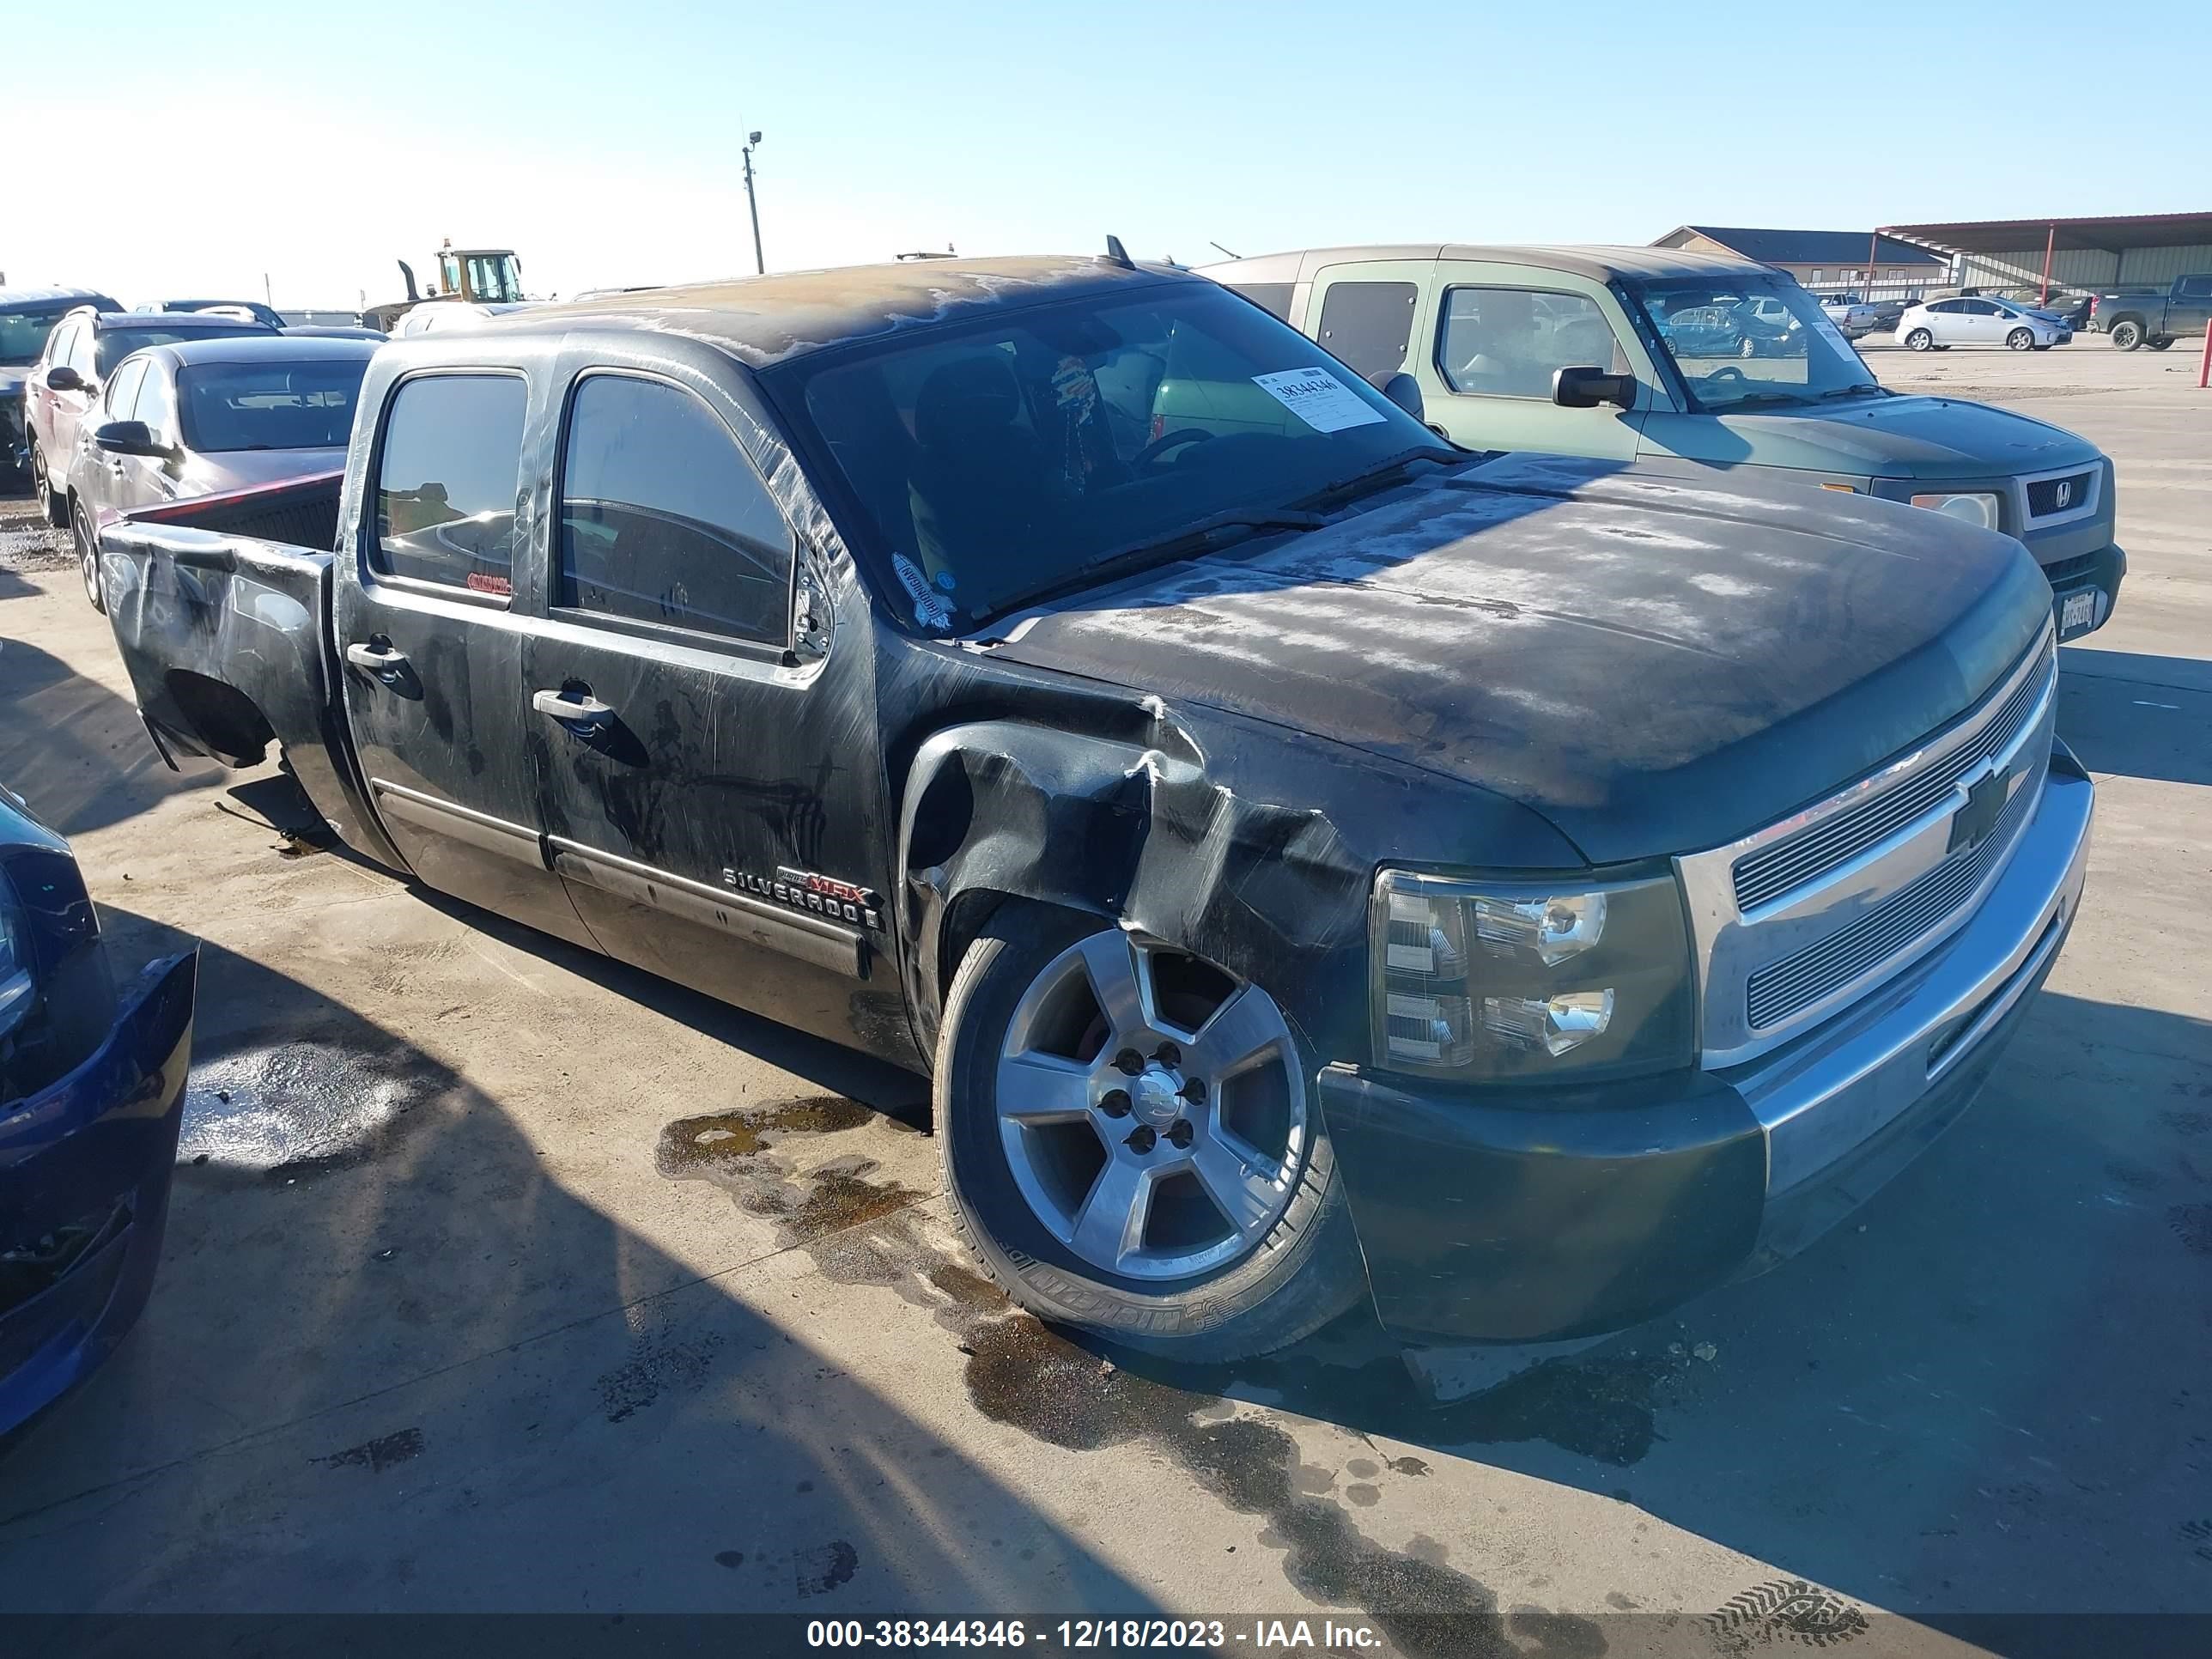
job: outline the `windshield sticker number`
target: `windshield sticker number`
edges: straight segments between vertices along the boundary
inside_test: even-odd
[[[1325,434],[1367,424],[1381,423],[1386,417],[1369,405],[1326,368],[1316,366],[1310,368],[1273,373],[1251,377],[1254,382],[1314,430]]]
[[[915,622],[924,628],[940,630],[949,628],[951,618],[951,609],[944,595],[933,588],[921,569],[903,554],[894,553],[892,558],[894,571],[914,605]]]

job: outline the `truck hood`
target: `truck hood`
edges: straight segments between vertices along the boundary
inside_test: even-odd
[[[1539,811],[1598,865],[1692,852],[1732,840],[1830,792],[1963,713],[1997,680],[2046,626],[2051,598],[2036,565],[2014,540],[1904,506],[1753,481],[1711,488],[1589,461],[1516,456],[1397,491],[1322,528],[1182,562],[1021,617],[992,653],[1234,712],[1475,785]],[[1464,849],[1406,849],[1407,856],[1452,856]]]
[[[1935,397],[1896,396],[1801,410],[1766,410],[1731,416],[1688,417],[1711,422],[1751,447],[1747,459],[1758,465],[1876,477],[1942,480],[2008,476],[2089,463],[2100,454],[2094,445],[2070,432],[2006,410],[1973,402]],[[1705,446],[1699,459],[1722,459]],[[1666,448],[1663,435],[1647,429],[1647,442],[1656,436]]]

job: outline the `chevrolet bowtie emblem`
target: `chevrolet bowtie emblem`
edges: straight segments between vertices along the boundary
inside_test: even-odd
[[[1946,854],[1964,849],[1970,852],[1980,848],[1990,838],[2009,797],[2010,773],[1992,772],[1970,788],[1966,802],[1953,817]]]

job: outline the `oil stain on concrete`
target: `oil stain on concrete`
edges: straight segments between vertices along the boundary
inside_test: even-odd
[[[857,1153],[831,1158],[800,1173],[794,1158],[776,1155],[791,1138],[842,1134],[875,1121],[898,1132],[902,1127],[855,1101],[823,1094],[678,1120],[664,1127],[655,1150],[655,1168],[671,1180],[705,1180],[726,1190],[746,1212],[777,1222],[786,1246],[809,1243],[902,1210],[927,1196],[891,1182],[875,1181],[876,1161]]]
[[[411,1427],[379,1437],[342,1451],[312,1460],[315,1463],[329,1468],[361,1468],[375,1475],[420,1455],[425,1442],[420,1427]]]

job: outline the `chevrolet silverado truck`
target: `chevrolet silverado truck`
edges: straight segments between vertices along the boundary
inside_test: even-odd
[[[1411,374],[1435,428],[1470,449],[1569,453],[1708,480],[1755,472],[1838,494],[1858,493],[1905,502],[2017,537],[2045,570],[2061,640],[2076,639],[2103,625],[2116,605],[2127,561],[2116,539],[2112,463],[2085,438],[2018,413],[1952,397],[1904,395],[1885,389],[1820,302],[1787,275],[1744,259],[1644,246],[1486,246],[1427,243],[1317,249],[1219,262],[1201,271],[1261,302],[1368,377]],[[1735,324],[1758,316],[1790,323],[1760,322],[1756,341]]]
[[[1940,514],[1720,474],[1698,482],[1574,459],[1468,455],[1427,430],[1408,383],[1378,390],[1260,307],[1197,276],[1113,258],[911,263],[611,296],[386,345],[371,362],[343,477],[165,507],[102,529],[100,566],[113,629],[155,743],[244,767],[276,746],[349,846],[422,885],[929,1076],[948,1193],[988,1272],[1035,1313],[1167,1354],[1222,1360],[1288,1343],[1364,1299],[1407,1341],[1543,1341],[1620,1329],[1793,1250],[1850,1208],[1961,1111],[2036,999],[2081,894],[2094,787],[2056,738],[2050,591],[2017,541]]]
[[[2203,333],[2212,319],[2212,272],[2178,276],[2168,289],[2122,289],[2097,292],[2090,297],[2087,325],[2090,330],[2107,333],[2115,349],[2129,352],[2148,343],[2154,350],[2168,349],[2177,337]]]

